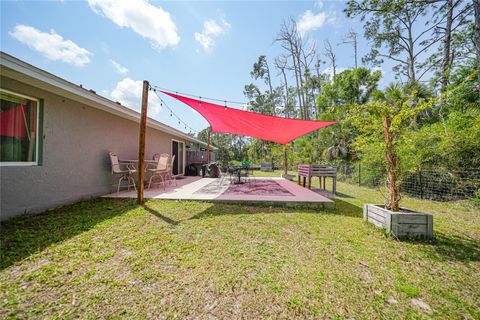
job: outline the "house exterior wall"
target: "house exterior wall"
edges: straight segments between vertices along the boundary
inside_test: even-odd
[[[26,213],[35,213],[80,200],[110,193],[112,184],[108,152],[113,151],[122,159],[138,159],[138,123],[114,115],[16,81],[2,76],[0,84],[3,89],[40,99],[43,103],[43,122],[39,124],[43,129],[40,145],[42,155],[40,165],[34,166],[0,166],[0,211],[2,220]],[[145,159],[152,159],[154,153],[171,153],[171,139],[186,142],[182,139],[152,128],[147,128]]]

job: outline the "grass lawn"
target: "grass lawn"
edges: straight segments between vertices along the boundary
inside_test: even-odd
[[[383,202],[381,194],[374,190],[339,183],[338,190],[341,196],[336,202],[336,208],[321,212],[311,210],[218,204],[203,202],[150,200],[143,206],[137,206],[132,199],[96,199],[57,209],[40,215],[15,219],[2,223],[1,236],[0,293],[0,318],[189,318],[258,319],[262,318],[407,319],[417,318],[480,319],[480,212],[466,204],[451,204],[405,199],[402,205],[434,214],[435,241],[428,243],[395,241],[362,220],[362,202]]]

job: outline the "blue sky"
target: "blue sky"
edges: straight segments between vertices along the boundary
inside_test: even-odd
[[[344,17],[345,1],[278,1],[230,1],[164,2],[91,0],[87,1],[1,1],[1,50],[74,83],[96,90],[100,94],[136,109],[140,103],[140,82],[145,79],[154,85],[203,96],[244,102],[243,86],[253,81],[250,77],[251,67],[260,54],[266,55],[270,62],[283,51],[273,40],[284,20],[292,17],[298,22],[302,21],[304,37],[317,42],[319,48],[323,48],[323,41],[328,38],[336,51],[339,69],[353,66],[353,49],[348,45],[337,45],[351,28],[362,34],[361,22]],[[207,122],[199,115],[186,106],[164,97],[168,105],[193,129],[200,130],[207,126]],[[187,132],[151,95],[149,116]],[[360,36],[360,57],[368,52],[368,43]],[[388,65],[383,65],[384,83],[393,79]]]

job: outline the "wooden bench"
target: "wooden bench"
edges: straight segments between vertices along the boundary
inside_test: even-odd
[[[308,179],[308,188],[311,189],[311,181],[312,177],[319,177],[319,182],[320,188],[326,190],[326,177],[332,177],[333,181],[333,191],[332,189],[333,194],[336,194],[336,184],[337,170],[336,166],[332,165],[318,164],[298,164],[298,184],[301,185],[301,179],[303,176],[303,186],[306,187],[306,182]],[[322,177],[323,179],[323,188],[322,187]]]

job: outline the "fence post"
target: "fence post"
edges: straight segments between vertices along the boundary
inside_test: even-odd
[[[358,165],[358,185],[361,186],[361,165],[359,160]]]
[[[419,172],[419,176],[420,192],[420,198],[423,199],[424,199],[423,183],[422,178],[422,171],[420,168]]]

